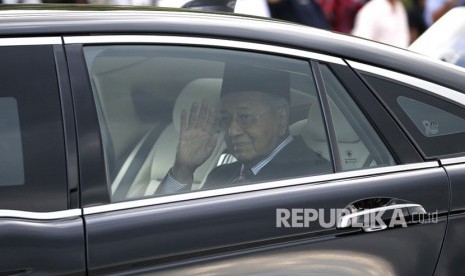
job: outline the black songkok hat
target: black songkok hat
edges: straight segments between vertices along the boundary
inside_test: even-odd
[[[266,67],[259,67],[241,64],[226,64],[224,72],[221,92],[221,96],[234,93],[246,91],[253,91],[262,92],[286,99],[288,102],[290,99],[290,77],[288,72]]]

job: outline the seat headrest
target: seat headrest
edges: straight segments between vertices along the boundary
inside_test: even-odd
[[[359,137],[348,122],[337,106],[330,99],[329,103],[332,117],[336,133],[337,139],[339,143],[355,143],[359,141]],[[310,136],[312,140],[321,141],[327,141],[326,131],[324,128],[318,127],[312,127],[312,124],[318,126],[322,125],[322,116],[319,108],[315,108],[312,106],[314,108],[310,108],[309,114],[307,122],[308,126],[306,126],[310,131]]]
[[[209,106],[214,106],[218,110],[220,102],[220,94],[222,83],[222,79],[214,78],[200,78],[192,81],[185,86],[178,96],[173,111],[173,121],[174,129],[179,132],[180,130],[180,123],[182,111],[185,110],[189,113],[192,105],[195,102],[201,103],[204,99],[208,101]]]

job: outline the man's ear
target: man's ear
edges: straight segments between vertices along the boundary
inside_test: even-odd
[[[278,132],[280,136],[283,136],[287,134],[289,130],[289,109],[287,108],[279,108],[277,112],[278,118],[277,122],[278,124]]]

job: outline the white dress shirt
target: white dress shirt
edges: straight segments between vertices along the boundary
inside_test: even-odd
[[[360,9],[356,16],[354,27],[352,33],[353,35],[393,45],[399,47],[407,47],[410,43],[410,38],[408,20],[407,14],[404,5],[398,0],[396,0],[394,6],[387,0],[371,0]]]

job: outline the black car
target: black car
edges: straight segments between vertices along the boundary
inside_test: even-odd
[[[0,19],[0,275],[126,274],[197,275],[464,275],[465,269],[463,251],[465,247],[465,73],[451,65],[442,64],[408,51],[369,41],[270,19],[186,10],[152,9],[130,10],[109,8],[2,6]],[[300,140],[326,164],[326,170],[289,176],[287,164],[274,171],[274,178],[238,185],[203,187],[211,170],[240,161],[225,145],[226,134],[218,127],[216,146],[210,156],[195,172],[190,190],[169,193],[158,193],[176,159],[183,110],[189,110],[194,102],[204,101],[213,107],[221,103],[224,76],[230,64],[242,66],[236,72],[259,79],[265,84],[276,82],[270,77],[260,78],[260,71],[274,70],[286,75],[285,90],[289,97],[287,119],[291,136]],[[228,125],[249,122],[245,114],[234,114]],[[295,158],[305,157],[303,151],[294,154]],[[241,85],[241,79],[233,79],[231,83]]]

